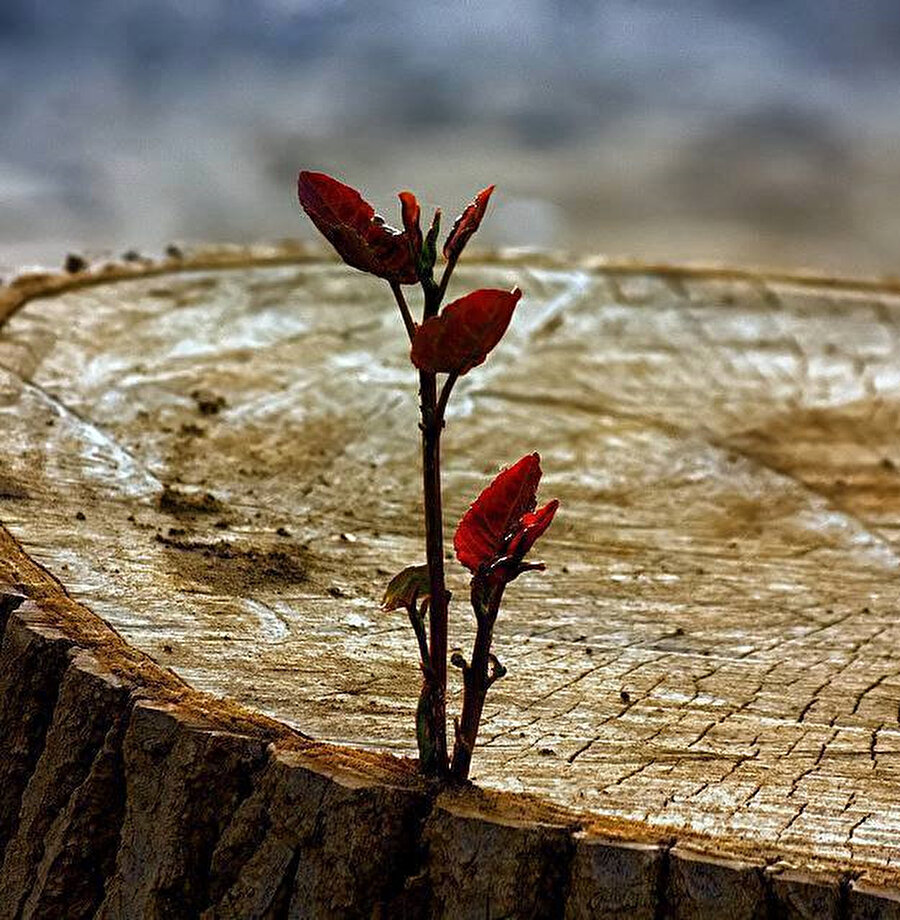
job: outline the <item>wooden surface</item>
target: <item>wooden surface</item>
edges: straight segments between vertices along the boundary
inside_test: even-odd
[[[497,468],[536,448],[544,458],[543,496],[561,498],[562,509],[541,547],[548,573],[522,577],[509,591],[494,647],[510,673],[490,695],[472,779],[489,788],[530,792],[588,815],[642,822],[650,834],[697,835],[714,847],[780,857],[803,866],[840,865],[893,877],[900,850],[900,659],[897,615],[900,506],[900,296],[889,286],[565,262],[534,256],[476,261],[458,269],[456,287],[520,285],[526,291],[509,334],[487,362],[459,384],[450,408],[445,448],[447,530]],[[30,555],[128,640],[192,684],[291,723],[319,739],[410,754],[417,686],[414,639],[403,616],[376,609],[385,581],[401,566],[421,561],[415,387],[399,317],[384,286],[329,261],[305,258],[297,264],[211,269],[95,284],[30,300],[0,329],[0,519]],[[467,647],[472,636],[463,571],[452,569],[451,643]]]

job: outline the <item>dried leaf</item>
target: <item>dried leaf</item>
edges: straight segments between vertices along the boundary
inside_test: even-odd
[[[385,611],[393,611],[401,608],[406,609],[415,605],[418,601],[426,599],[430,594],[430,582],[427,564],[407,567],[392,578],[387,587],[380,608]]]
[[[541,477],[540,458],[537,452],[524,457],[514,465],[502,471],[479,496],[461,519],[454,538],[454,546],[458,560],[473,573],[505,556],[509,544],[519,529],[523,517],[535,509],[537,488]]]
[[[386,225],[356,190],[323,173],[301,171],[298,178],[298,196],[301,205],[317,228],[328,240],[347,264],[360,270],[403,284],[416,283],[417,276],[406,234]]]
[[[461,376],[484,361],[489,353],[500,341],[508,326],[515,308],[522,293],[518,288],[510,292],[491,289],[479,289],[448,305],[439,316],[431,317],[418,327],[412,344],[411,357],[413,364],[420,369],[433,373],[451,373]]]
[[[495,186],[491,185],[478,193],[470,204],[463,211],[456,220],[450,233],[444,244],[443,252],[446,259],[455,261],[459,257],[471,236],[477,231],[484,216],[487,205]]]

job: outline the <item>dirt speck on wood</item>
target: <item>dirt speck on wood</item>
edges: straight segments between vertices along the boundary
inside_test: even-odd
[[[158,498],[158,507],[161,512],[178,516],[220,513],[223,509],[222,503],[211,492],[195,493],[182,490],[172,486],[166,485]]]
[[[235,593],[265,586],[299,584],[309,579],[309,551],[297,546],[280,544],[278,550],[234,543],[224,540],[213,542],[185,539],[157,534],[155,540],[167,548],[167,555],[172,564],[173,573],[182,582],[200,583],[217,591]]]

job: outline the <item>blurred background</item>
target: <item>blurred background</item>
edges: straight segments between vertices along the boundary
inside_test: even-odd
[[[651,0],[370,0],[0,0],[0,265],[58,264],[68,251],[159,249],[170,241],[245,241],[314,234],[296,207],[294,184],[299,167],[325,169],[357,186],[396,224],[396,190],[409,187],[452,217],[480,186],[497,182],[494,210],[479,239],[483,243],[551,247],[651,258],[711,260],[852,272],[900,273],[900,2],[896,0],[681,0],[670,4]]]

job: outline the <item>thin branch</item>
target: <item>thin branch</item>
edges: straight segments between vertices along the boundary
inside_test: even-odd
[[[423,688],[423,702],[427,707],[428,715],[427,722],[431,736],[431,750],[428,763],[423,764],[425,772],[444,777],[448,770],[446,726],[447,636],[447,612],[449,597],[445,587],[444,568],[443,529],[440,464],[440,442],[441,426],[436,421],[436,409],[437,399],[435,374],[420,370],[420,388],[422,423],[423,490],[426,532],[426,555],[430,585],[429,610],[429,643],[431,672]]]
[[[439,290],[439,301],[442,301],[451,277],[457,263],[458,257],[451,257],[446,264],[442,275],[438,290]]]
[[[399,307],[410,342],[414,339],[416,327],[404,295],[400,286],[399,282],[391,281],[390,286]]]
[[[505,674],[505,669],[490,649],[492,642],[494,628],[505,585],[497,585],[486,600],[481,596],[481,588],[476,582],[473,578],[472,594],[473,608],[476,616],[477,628],[470,665],[464,676],[463,706],[451,761],[451,775],[455,781],[465,781],[468,777],[472,757],[488,690],[493,683]]]
[[[458,374],[452,373],[447,376],[442,388],[436,407],[436,425],[443,426],[445,412],[450,395],[455,384],[458,378]]]
[[[409,619],[415,633],[419,648],[423,672],[427,673],[431,672],[431,664],[424,622],[427,601],[424,601],[420,612],[416,610],[415,604],[411,604],[407,609]]]

